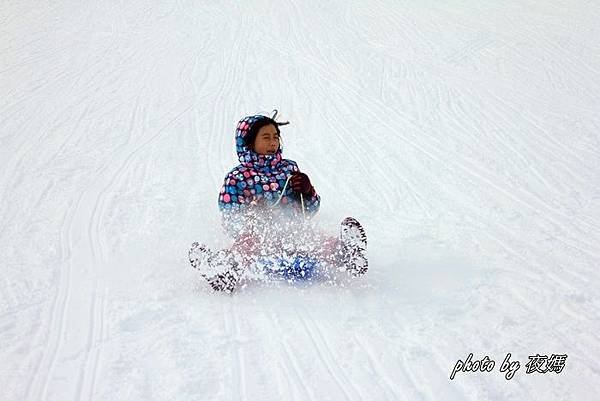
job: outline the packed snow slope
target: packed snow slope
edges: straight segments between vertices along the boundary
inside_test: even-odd
[[[592,400],[600,390],[600,113],[600,3],[591,1],[466,1],[432,2],[361,1],[212,2],[138,1],[2,1],[0,5],[0,400],[237,400]],[[291,124],[283,127],[284,156],[297,161],[323,198],[318,220],[324,230],[336,235],[340,221],[351,214],[363,223],[369,237],[370,272],[342,287],[319,283],[307,286],[251,284],[232,296],[213,294],[187,262],[187,248],[196,239],[216,248],[229,245],[220,227],[216,198],[226,172],[237,163],[233,139],[237,121],[245,115],[273,111]],[[525,373],[529,355],[567,354],[562,373]],[[453,366],[471,352],[475,361],[487,356],[497,363],[492,372],[460,372],[450,381]],[[521,366],[510,381],[498,370],[507,352]]]

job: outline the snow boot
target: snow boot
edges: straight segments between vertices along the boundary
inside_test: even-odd
[[[215,252],[208,249],[205,245],[194,242],[188,253],[191,266],[199,271],[209,284],[215,291],[221,291],[231,293],[235,290],[237,284],[241,276],[241,269],[238,262],[231,251],[227,249],[223,249]]]
[[[365,255],[367,243],[366,234],[361,224],[355,219],[351,217],[347,217],[342,221],[340,230],[341,256],[341,261],[345,267],[346,271],[355,276],[360,276],[366,273],[368,269],[368,261]]]

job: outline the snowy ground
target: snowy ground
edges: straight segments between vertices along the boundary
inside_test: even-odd
[[[600,389],[600,133],[600,3],[589,1],[326,2],[293,0],[286,2],[84,2],[0,2],[0,251],[0,400],[407,400],[594,399]],[[247,286],[234,296],[214,295],[188,265],[186,250],[195,239],[216,247],[227,245],[218,223],[217,194],[225,173],[236,163],[233,138],[236,123],[242,116],[275,109],[292,124],[282,127],[285,153],[310,175],[324,202],[318,218],[332,234],[343,217],[351,214],[363,222],[369,236],[369,276],[344,287]],[[529,354],[568,354],[563,373],[525,374]],[[449,380],[453,366],[471,352],[477,360],[487,355],[497,363],[493,372],[461,373]],[[498,368],[508,352],[522,365],[510,382]]]

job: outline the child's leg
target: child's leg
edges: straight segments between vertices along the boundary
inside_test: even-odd
[[[236,238],[231,248],[233,252],[241,256],[243,262],[243,266],[246,267],[250,265],[254,261],[258,255],[260,251],[260,243],[259,239],[255,236],[250,234],[245,234]]]
[[[317,235],[318,241],[315,241],[315,245],[313,249],[313,256],[323,262],[334,265],[338,265],[340,260],[341,243],[339,239],[332,236],[328,236],[324,234]]]
[[[347,271],[356,276],[364,274],[368,269],[368,261],[365,255],[366,241],[366,236],[362,227],[354,218],[346,218],[342,223],[342,232],[340,238],[329,236],[322,233],[315,233],[315,239],[312,254],[321,261],[336,267],[344,267]]]

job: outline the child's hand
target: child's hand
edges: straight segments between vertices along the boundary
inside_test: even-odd
[[[295,192],[310,196],[314,195],[315,191],[311,183],[309,178],[306,174],[299,172],[294,172],[290,179],[290,184],[294,192]]]

